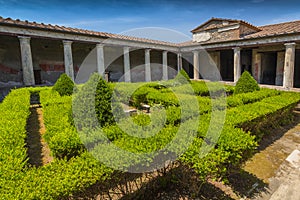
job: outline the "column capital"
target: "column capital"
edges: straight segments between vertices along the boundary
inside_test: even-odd
[[[24,36],[18,36],[19,40],[22,41],[26,42],[30,42],[31,38],[32,37]]]
[[[198,53],[200,52],[197,50],[194,50],[191,52],[195,54]]]
[[[129,51],[131,47],[127,46],[123,46],[123,50],[128,51]]]
[[[296,43],[294,42],[289,42],[291,43],[287,43],[283,44],[287,47],[285,48],[291,47],[295,47],[296,45]]]
[[[63,40],[63,44],[66,45],[70,45],[74,42],[73,41],[67,40]]]
[[[103,48],[105,45],[102,43],[98,43],[97,42],[96,47]]]
[[[163,49],[162,53],[168,53],[170,51],[164,50]]]
[[[241,49],[241,47],[234,47],[233,49],[236,53],[236,51],[240,51]]]
[[[144,50],[146,51],[144,52],[149,52],[153,49],[148,48]]]

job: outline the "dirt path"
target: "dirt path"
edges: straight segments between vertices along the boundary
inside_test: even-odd
[[[37,167],[45,165],[49,163],[53,160],[52,156],[50,154],[50,150],[47,144],[44,140],[42,136],[45,132],[45,128],[43,119],[42,110],[38,104],[34,104],[36,105],[31,105],[30,110],[31,113],[27,121],[27,128],[26,126],[27,134],[26,143],[27,148],[27,152],[29,159],[29,164],[30,164]]]

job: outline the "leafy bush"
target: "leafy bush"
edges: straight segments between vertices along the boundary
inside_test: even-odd
[[[114,119],[112,111],[112,90],[111,88],[105,80],[101,77],[100,77],[98,82],[97,85],[95,95],[95,110],[98,120],[99,124],[103,127],[103,126],[110,125],[114,123]]]
[[[72,95],[74,86],[74,83],[71,78],[64,73],[65,74],[62,74],[56,82],[54,86],[53,85],[53,90],[57,91],[61,96],[65,96],[65,95],[69,96]]]
[[[181,84],[190,83],[191,81],[189,76],[185,71],[184,69],[181,69],[174,79],[175,81]]]
[[[237,82],[236,85],[235,89],[234,94],[246,93],[255,91],[260,89],[256,81],[251,75],[249,72],[245,71]]]

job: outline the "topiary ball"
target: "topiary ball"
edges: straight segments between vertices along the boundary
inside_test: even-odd
[[[257,82],[256,81],[251,75],[248,71],[244,71],[242,75],[237,82],[235,87],[234,94],[246,93],[255,91],[260,89]]]
[[[72,95],[74,86],[74,83],[71,78],[64,73],[65,74],[62,74],[56,82],[52,89],[58,92],[61,96],[65,96],[65,95],[69,96]]]

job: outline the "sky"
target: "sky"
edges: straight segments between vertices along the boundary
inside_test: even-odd
[[[241,19],[257,26],[296,20],[300,20],[300,5],[299,1],[291,0],[233,0],[229,1],[205,0],[135,0],[129,1],[111,0],[100,0],[96,1],[90,0],[50,0],[46,1],[36,0],[0,0],[0,16],[7,18],[18,19],[38,22],[48,24],[53,24],[104,32],[128,35],[175,42],[185,41],[191,37],[191,30],[213,17],[236,19]]]

